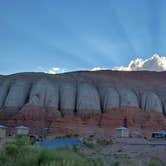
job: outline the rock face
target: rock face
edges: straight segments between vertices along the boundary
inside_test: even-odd
[[[77,103],[76,110],[84,114],[88,113],[84,111],[93,112],[101,112],[100,105],[100,100],[98,92],[96,88],[92,85],[85,83],[83,83],[79,85],[77,91]]]
[[[162,112],[162,106],[161,102],[159,98],[155,93],[150,92],[146,92],[142,95],[141,104],[141,108],[145,111],[153,111]]]
[[[17,81],[13,84],[11,85],[7,98],[6,97],[5,107],[14,107],[18,108],[22,107],[25,103],[28,97],[30,88],[30,83],[29,85],[26,81],[22,80],[19,80]]]
[[[60,91],[60,110],[64,111],[68,111],[73,112],[76,108],[75,109],[76,103],[76,88],[75,84],[69,83],[63,83],[65,84],[61,84]]]
[[[103,112],[106,112],[112,109],[113,108],[118,108],[120,105],[120,101],[119,94],[115,88],[113,88],[108,87],[104,88],[100,89],[100,90],[102,105]]]
[[[127,72],[105,71],[97,71],[95,72],[76,72],[52,75],[41,73],[23,73],[6,76],[0,76],[0,123],[10,127],[14,127],[17,125],[26,125],[36,134],[40,136],[46,131],[42,129],[48,129],[48,135],[54,136],[79,133],[79,135],[88,133],[89,130],[103,136],[108,135],[109,138],[113,133],[115,127],[124,125],[124,118],[130,129],[141,131],[149,135],[152,131],[159,130],[166,130],[166,86],[165,82],[166,78],[166,72]]]
[[[42,79],[38,81],[32,86],[32,88],[30,94],[30,96],[29,101],[27,105],[29,106],[33,106],[48,107],[55,107],[53,108],[58,109],[59,97],[59,90],[58,85],[54,85],[50,82],[48,80]]]
[[[52,75],[41,73],[22,73],[13,75],[5,76],[0,76],[0,107],[3,111],[3,109],[15,108],[16,110],[20,108],[30,107],[33,111],[33,107],[40,107],[40,109],[47,110],[51,109],[69,113],[77,112],[79,114],[98,113],[111,111],[113,109],[118,108],[129,107],[141,109],[147,112],[164,112],[166,115],[166,87],[165,83],[166,77],[166,72],[127,72],[105,71],[98,71],[96,72],[76,72],[61,74]]]
[[[163,112],[165,116],[166,114],[166,97],[162,99],[164,100],[162,101],[163,105]]]
[[[132,90],[128,89],[121,89],[120,92],[120,98],[121,104],[120,102],[121,106],[122,107],[139,107],[139,103],[138,99],[136,95]]]
[[[8,81],[6,81],[0,84],[0,107],[3,107],[7,96],[8,95],[9,85]]]
[[[84,120],[79,116],[74,116],[71,114],[67,114],[63,117],[59,114],[59,111],[48,111],[35,110],[31,109],[27,111],[19,111],[15,116],[11,110],[9,115],[6,111],[0,111],[0,122],[11,128],[24,124],[30,128],[30,135],[44,137],[43,134],[45,134],[44,129],[48,128],[47,136],[51,136],[51,138],[59,136],[64,136],[68,134],[70,135],[79,134],[80,136],[84,136],[90,133],[94,133],[95,135],[109,138],[115,134],[115,127],[123,125],[124,119],[127,117],[128,126],[131,131],[140,131],[143,136],[148,136],[152,134],[150,133],[157,130],[162,131],[166,131],[166,118],[162,113],[158,112],[143,112],[136,108],[132,108],[135,110],[130,110],[126,111],[126,109],[118,108],[120,109],[114,109],[110,111],[106,112],[102,114],[90,114],[88,118]]]

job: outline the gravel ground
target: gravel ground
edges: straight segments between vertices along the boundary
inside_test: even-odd
[[[89,156],[94,157],[98,157],[102,158],[105,162],[106,166],[112,165],[119,162],[120,160],[120,166],[130,166],[128,165],[135,166],[147,166],[149,161],[152,159],[156,160],[154,162],[158,163],[158,164],[153,166],[166,166],[166,140],[150,140],[139,138],[118,138],[120,139],[115,139],[112,144],[106,145],[98,145],[96,144],[95,148],[85,148],[84,150]],[[163,144],[165,145],[160,145]]]

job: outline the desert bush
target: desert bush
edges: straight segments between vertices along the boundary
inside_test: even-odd
[[[68,147],[56,149],[46,148],[40,148],[31,144],[29,139],[27,137],[18,135],[14,141],[6,143],[2,148],[0,152],[0,166],[101,166],[103,165],[102,160],[98,159],[92,159],[87,156],[87,155],[80,153],[79,147],[67,148]]]
[[[115,161],[112,165],[113,166],[120,166],[120,162],[119,161]]]
[[[113,166],[138,166],[137,162],[136,164],[135,161],[133,161],[125,157],[121,157],[113,161],[110,165]],[[145,165],[140,165],[143,166]]]
[[[157,166],[162,165],[160,159],[156,157],[152,157],[148,162],[148,166]]]
[[[94,148],[95,146],[95,145],[92,141],[86,140],[85,141],[84,139],[83,144],[89,148]]]
[[[78,152],[80,148],[78,146],[74,145],[73,144],[72,149],[74,152]]]
[[[101,145],[105,146],[103,145],[108,145],[113,143],[114,142],[110,139],[111,140],[101,139],[97,139],[97,144]]]
[[[4,149],[7,156],[13,156],[17,154],[18,150],[17,146],[13,143],[9,143],[11,144],[5,144],[5,149]]]

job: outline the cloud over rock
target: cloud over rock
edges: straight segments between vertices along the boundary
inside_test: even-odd
[[[144,60],[140,58],[138,58],[134,60],[131,61],[127,67],[122,66],[113,68],[113,70],[126,71],[139,71],[143,70],[150,71],[166,71],[166,57],[162,56],[164,57],[157,55],[159,54],[154,54],[152,57]]]
[[[102,67],[95,67],[90,70],[91,71],[97,71],[102,70],[106,70],[106,68]]]

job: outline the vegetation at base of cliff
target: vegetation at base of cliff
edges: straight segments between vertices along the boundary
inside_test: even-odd
[[[163,165],[159,158],[157,157],[152,157],[147,163],[148,166],[158,166]]]
[[[164,166],[165,164],[159,158],[155,157],[140,161],[138,160],[133,160],[127,156],[123,154],[119,154],[115,156],[108,156],[104,154],[100,153],[101,147],[106,146],[112,144],[112,140],[98,139],[95,142],[93,137],[89,137],[83,140],[83,144],[86,146],[75,146],[77,145],[57,149],[45,148],[41,148],[31,144],[30,140],[26,136],[18,135],[15,140],[2,145],[0,152],[0,166],[105,166],[103,165],[110,166],[140,166],[138,165],[147,166]]]
[[[56,149],[40,148],[31,144],[30,140],[26,137],[24,136],[18,135],[14,141],[4,144],[0,152],[0,166],[103,166],[103,163],[101,159],[97,159],[97,158],[94,159],[90,158],[82,152],[81,152],[79,148],[75,147],[72,148],[68,147]]]
[[[97,141],[97,145],[98,144],[103,146],[112,144],[113,143],[112,139],[106,140],[108,139],[97,139],[96,143]]]
[[[110,163],[110,166],[165,166],[165,162],[164,164],[159,158],[155,157],[153,157],[146,161],[141,161],[129,160],[128,158],[122,157],[123,158],[119,158],[115,160]]]
[[[83,140],[83,144],[89,148],[93,149],[94,148],[96,147],[109,145],[113,143],[113,140],[112,139],[108,139],[108,140],[103,138],[102,140],[102,138],[98,139],[94,138],[93,134],[92,136],[91,134],[89,137]]]
[[[93,148],[91,149],[95,148],[95,144],[92,142],[88,140],[84,140],[83,143],[83,144],[89,148]]]

